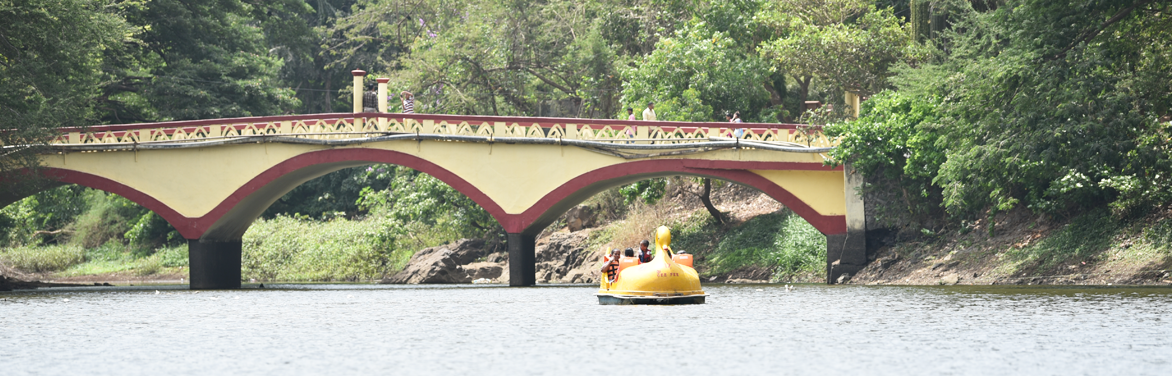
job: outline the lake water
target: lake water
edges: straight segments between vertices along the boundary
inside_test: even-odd
[[[287,285],[226,291],[188,291],[184,285],[89,288],[56,288],[0,293],[0,374],[6,375],[425,374],[526,375],[675,374],[780,375],[845,374],[1172,375],[1172,288],[922,287],[800,285],[789,293],[780,285],[706,285],[708,304],[688,306],[599,306],[593,294],[597,286],[515,288],[489,286]]]

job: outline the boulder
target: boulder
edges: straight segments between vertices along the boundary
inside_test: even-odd
[[[491,262],[475,262],[462,267],[466,274],[473,280],[485,279],[492,280],[496,280],[503,274],[503,268],[502,264]]]
[[[536,274],[538,282],[547,283],[572,283],[590,280],[597,275],[598,271],[594,269],[597,265],[601,252],[590,252],[583,247],[589,237],[589,230],[569,233],[553,233],[542,243],[536,247]]]
[[[480,257],[484,256],[484,241],[480,239],[464,239],[451,244],[423,249],[412,256],[404,270],[388,278],[384,279],[382,283],[397,284],[433,284],[456,283],[469,283],[476,278],[470,275],[464,266],[471,263]],[[490,271],[482,271],[487,275]]]
[[[565,215],[567,225],[570,231],[574,232],[594,226],[597,217],[593,208],[588,206],[580,205],[568,210]]]

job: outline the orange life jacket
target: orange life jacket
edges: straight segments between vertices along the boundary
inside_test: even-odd
[[[614,281],[617,277],[620,270],[619,267],[619,261],[617,257],[609,263],[605,269],[606,276],[608,281]]]

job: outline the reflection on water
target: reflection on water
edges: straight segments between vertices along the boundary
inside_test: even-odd
[[[592,286],[520,288],[483,286],[278,285],[265,289],[191,292],[184,286],[52,289],[0,293],[0,369],[3,374],[360,374],[654,374],[800,374],[861,372],[867,374],[1167,374],[1172,365],[1172,290],[1168,288],[882,287],[802,285],[790,293],[780,286],[705,285],[709,304],[690,306],[598,306]]]

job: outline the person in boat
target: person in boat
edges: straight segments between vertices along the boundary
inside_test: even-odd
[[[635,253],[633,249],[631,248],[626,248],[623,253],[624,255],[624,257],[635,257]]]
[[[648,240],[642,240],[640,244],[640,248],[639,255],[640,263],[650,262],[654,256],[653,252],[649,248],[650,244]]]
[[[602,275],[609,281],[613,281],[617,278],[619,267],[620,250],[616,248],[612,250],[609,254],[604,257],[604,262],[601,271]]]

